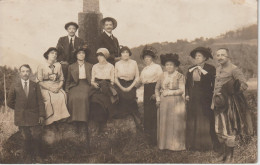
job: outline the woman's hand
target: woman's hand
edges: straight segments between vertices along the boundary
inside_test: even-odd
[[[137,81],[135,85],[136,88],[140,88],[142,85],[141,81]]]
[[[246,90],[248,87],[246,83],[241,83],[240,88],[240,89],[242,92]]]
[[[92,84],[97,90],[99,87],[98,83],[94,82]]]
[[[189,99],[189,96],[187,96],[185,97],[186,101],[189,101],[190,97]]]
[[[164,90],[162,93],[162,95],[165,96],[163,97],[168,96],[168,90]]]
[[[160,106],[160,101],[156,101],[156,107],[159,108]]]
[[[156,97],[154,93],[150,98],[150,100],[156,100]]]
[[[44,117],[40,117],[39,119],[39,123],[41,126],[44,122]]]

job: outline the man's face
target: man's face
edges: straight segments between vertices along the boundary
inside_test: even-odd
[[[105,21],[104,26],[103,27],[106,32],[111,33],[112,33],[113,27],[113,22],[111,21]]]
[[[221,49],[217,51],[216,54],[216,58],[218,63],[222,65],[226,64],[229,60],[227,51],[225,49]]]
[[[75,34],[77,30],[75,26],[71,25],[67,28],[67,31],[69,35],[69,36],[73,37]]]
[[[29,68],[25,67],[21,67],[20,69],[20,73],[18,74],[20,74],[20,78],[26,81],[28,80],[31,73],[31,70]]]

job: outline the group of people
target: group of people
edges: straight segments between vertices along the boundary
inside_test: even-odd
[[[139,76],[138,63],[131,59],[132,51],[126,46],[120,47],[118,41],[111,31],[117,27],[116,19],[108,17],[101,20],[104,31],[98,38],[96,55],[98,62],[94,65],[88,62],[88,51],[84,41],[75,35],[79,25],[71,21],[64,26],[69,35],[60,38],[56,47],[49,48],[44,54],[46,62],[38,67],[36,83],[28,79],[32,70],[28,64],[23,65],[19,68],[20,79],[12,85],[8,98],[8,105],[15,110],[15,122],[24,137],[24,151],[34,158],[38,156],[37,146],[40,146],[39,133],[35,138],[31,131],[38,128],[40,123],[47,126],[56,124],[60,122],[72,122],[78,127],[82,125],[88,126],[88,120],[95,120],[101,133],[109,118],[121,118],[130,114],[140,129],[142,124],[136,98],[136,89],[143,85],[144,89],[143,103],[144,107],[144,116],[143,123],[144,131],[150,144],[157,145],[161,150],[166,149],[177,151],[188,149],[195,150],[211,150],[215,141],[225,144],[225,151],[220,160],[227,162],[233,162],[233,151],[236,144],[235,137],[243,133],[246,127],[249,134],[252,127],[245,116],[248,115],[247,105],[242,92],[247,89],[246,80],[238,67],[231,63],[229,48],[218,48],[215,57],[220,66],[216,68],[206,62],[209,58],[213,58],[210,48],[198,47],[191,51],[190,56],[194,59],[196,64],[188,69],[187,76],[183,75],[179,68],[180,63],[178,54],[171,53],[160,55],[161,63],[165,68],[164,72],[161,66],[153,61],[158,57],[156,49],[150,46],[145,46],[141,53],[141,57],[146,65]]]

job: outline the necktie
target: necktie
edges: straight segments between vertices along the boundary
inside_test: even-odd
[[[72,37],[70,40],[69,46],[70,52],[72,52],[74,48],[73,49]]]
[[[110,35],[110,37],[113,41],[113,35]]]
[[[24,87],[24,91],[26,95],[27,98],[28,96],[28,89],[27,82],[23,82],[25,83]]]
[[[72,56],[73,53],[72,53],[74,49],[73,47],[72,38],[70,39],[69,48],[69,54],[68,61],[70,64]]]

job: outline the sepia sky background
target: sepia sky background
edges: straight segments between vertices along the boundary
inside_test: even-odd
[[[120,44],[132,47],[155,42],[174,42],[178,39],[183,39],[192,40],[198,37],[215,37],[230,30],[234,30],[241,27],[257,23],[257,0],[100,0],[100,9],[104,17],[109,16],[114,17],[118,22],[118,26],[114,32],[115,36],[119,39]],[[78,12],[82,12],[82,0],[0,0],[0,61],[2,58],[9,59],[7,56],[14,57],[14,56],[25,55],[33,60],[42,61],[43,59],[42,55],[47,48],[52,46],[56,46],[59,37],[67,34],[63,27],[65,23],[71,21],[77,22],[78,18]],[[11,59],[0,63],[9,65]]]

